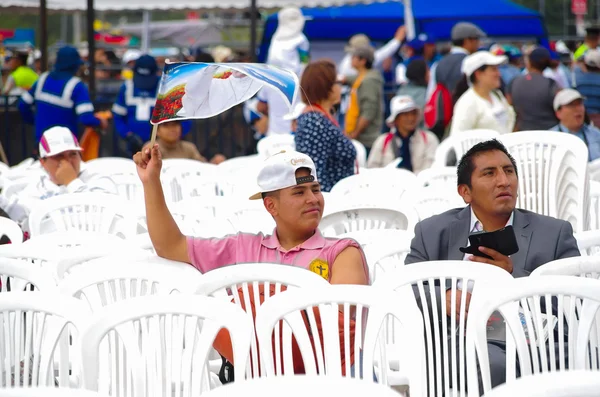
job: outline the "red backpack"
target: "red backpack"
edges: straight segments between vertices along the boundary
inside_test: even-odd
[[[453,99],[449,90],[442,83],[437,83],[436,87],[424,108],[424,121],[427,128],[439,137],[443,136],[446,128],[451,122],[453,111]]]

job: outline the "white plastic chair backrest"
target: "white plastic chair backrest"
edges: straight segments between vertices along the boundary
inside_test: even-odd
[[[84,365],[84,388],[121,396],[148,397],[170,395],[173,389],[178,396],[196,396],[210,388],[209,372],[206,363],[217,333],[223,328],[227,330],[231,339],[235,364],[234,375],[237,380],[244,380],[252,332],[252,324],[241,308],[216,298],[201,296],[176,294],[165,296],[148,296],[122,301],[98,310],[93,319],[82,332],[80,356]],[[108,354],[109,347],[111,352],[119,351],[119,354]]]
[[[482,142],[499,137],[500,135],[496,130],[476,129],[476,130],[462,131],[454,135],[445,138],[436,149],[434,164],[435,167],[444,167],[448,165],[448,158],[450,153],[454,152],[457,163],[467,151],[476,144]]]
[[[218,176],[218,169],[216,165],[189,159],[168,159],[163,161],[163,166],[161,178],[162,184],[165,190],[165,196],[168,202],[178,202],[191,197],[202,196],[215,196],[218,192],[217,186]]]
[[[17,259],[5,258],[0,258],[0,292],[28,291],[33,290],[45,292],[54,292],[56,289],[56,283],[52,273],[36,264]]]
[[[411,287],[412,296],[417,302],[421,310],[419,319],[424,326],[427,350],[426,355],[429,395],[450,395],[450,385],[462,397],[466,396],[465,384],[466,374],[465,356],[465,336],[467,332],[465,321],[458,321],[465,318],[467,294],[462,294],[457,302],[458,291],[472,287],[471,303],[484,298],[488,283],[492,282],[501,285],[509,285],[514,280],[509,273],[495,266],[487,266],[467,261],[431,261],[399,266],[377,279],[372,288],[392,290],[405,294],[407,288]],[[446,305],[446,293],[449,293],[453,302],[448,313]],[[397,343],[397,336],[391,344]]]
[[[113,175],[124,174],[137,174],[135,162],[131,159],[118,157],[103,157],[91,160],[84,163],[84,167],[86,171],[92,174],[104,175],[112,177]]]
[[[218,178],[218,189],[220,194],[224,196],[238,196],[246,198],[259,191],[256,181],[258,173],[264,159],[258,155],[252,155],[228,159],[217,166]]]
[[[267,234],[271,234],[275,227],[275,222],[272,216],[267,211],[262,200],[236,200],[229,210],[226,216],[233,226],[236,232],[249,233],[255,234],[260,233]]]
[[[440,185],[433,185],[424,188],[416,189],[406,196],[404,200],[406,204],[410,203],[415,209],[420,220],[422,220],[455,208],[461,208],[467,206],[457,191],[456,185],[452,187]]]
[[[4,185],[2,191],[2,195],[8,199],[12,197],[13,195],[17,195],[21,192],[28,186],[39,181],[39,176],[24,176],[20,178],[12,180],[6,180],[5,178]]]
[[[5,235],[7,236],[12,244],[17,244],[23,242],[23,232],[17,223],[10,219],[5,217],[0,217],[0,236]]]
[[[115,195],[99,193],[78,193],[76,194],[67,194],[55,196],[41,201],[33,208],[29,216],[29,228],[32,236],[54,232],[79,231],[113,234],[123,237],[136,235],[137,221],[134,215],[135,211],[131,207],[127,201]]]
[[[572,370],[567,371],[552,373],[544,373],[520,378],[511,383],[499,385],[492,390],[485,394],[485,397],[515,397],[519,396],[536,397],[596,397],[600,388],[600,378],[597,372],[592,371]]]
[[[367,151],[364,145],[360,142],[354,139],[351,140],[351,141],[355,148],[357,154],[356,159],[358,163],[359,169],[359,173],[361,168],[362,169],[366,168],[367,164]]]
[[[590,162],[589,161],[588,167],[588,171],[590,180],[595,181],[599,181],[600,183],[600,159],[597,159]]]
[[[202,279],[202,275],[190,265],[158,258],[153,260],[127,259],[118,260],[114,257],[109,260],[103,258],[87,262],[78,266],[62,279],[57,287],[60,293],[79,299],[85,302],[93,312],[102,307],[110,305],[120,301],[142,296],[157,295],[168,295],[174,293],[190,293]]]
[[[70,361],[70,349],[69,337],[77,344],[81,325],[88,321],[89,313],[82,303],[72,298],[55,293],[33,292],[29,291],[0,294],[0,360],[3,382],[2,386],[9,387],[53,386],[68,387],[71,381],[78,378],[80,370],[79,361]]]
[[[266,301],[283,290],[293,288],[306,288],[312,291],[317,288],[325,288],[330,285],[325,279],[313,272],[303,268],[288,265],[265,263],[247,263],[215,269],[204,274],[195,294],[217,297],[221,298],[228,302],[233,302],[244,309],[250,307],[254,308],[246,314],[254,322],[253,310],[260,305],[261,301]],[[259,366],[258,349],[255,338],[253,338],[251,348],[251,364],[248,369],[248,377],[259,377]]]
[[[432,187],[430,186],[442,187],[456,190],[457,186],[457,167],[445,166],[443,167],[433,167],[423,170],[417,174],[417,178],[418,184],[422,187]]]
[[[398,393],[390,387],[358,379],[317,376],[298,375],[294,376],[273,377],[254,379],[243,382],[234,382],[206,393],[202,397],[226,397],[247,395],[252,396],[275,397],[283,395],[290,397],[318,396],[339,394],[348,397],[362,397],[366,396],[389,397],[399,397]]]
[[[370,169],[366,172],[352,175],[341,180],[336,183],[331,190],[331,193],[340,196],[345,196],[366,195],[371,198],[384,193],[388,199],[395,200],[399,200],[408,191],[418,187],[416,175],[409,171],[402,169],[384,169]]]
[[[517,203],[517,207],[571,222],[575,231],[587,230],[589,182],[587,175],[588,151],[587,147],[583,141],[577,137],[570,134],[558,134],[545,131],[523,131],[514,133],[502,135],[500,139],[517,163],[519,184]]]
[[[169,206],[170,211],[176,220],[186,220],[207,219],[224,217],[228,215],[232,206],[236,202],[229,197],[219,196],[199,196],[197,197],[191,197],[178,202],[170,203]]]
[[[82,389],[77,389],[66,387],[33,387],[29,388],[5,388],[0,391],[0,395],[3,397],[109,397],[108,395],[104,395],[96,392]]]
[[[72,271],[78,270],[78,266],[91,262],[97,263],[100,266],[105,263],[111,264],[116,263],[120,263],[125,264],[144,260],[148,261],[157,258],[154,253],[131,244],[128,248],[124,249],[120,247],[108,251],[105,247],[97,247],[99,248],[84,246],[71,249],[68,251],[57,260],[56,267],[55,276],[58,281],[62,280],[70,275]]]
[[[378,290],[369,286],[357,285],[333,285],[328,288],[315,290],[307,293],[301,289],[285,291],[265,302],[258,310],[256,318],[256,327],[262,363],[268,376],[293,374],[292,346],[291,339],[293,334],[299,348],[307,375],[346,376],[350,377],[352,363],[349,358],[354,351],[355,376],[371,381],[375,372],[378,383],[387,384],[387,371],[373,368],[375,358],[380,363],[387,362],[385,345],[386,329],[383,325],[390,317],[398,321],[403,338],[399,343],[403,345],[405,356],[403,362],[411,365],[406,371],[410,386],[411,394],[422,395],[425,374],[423,370],[424,345],[422,324],[418,321],[419,312],[414,302],[404,302],[401,306],[397,304],[397,295],[387,290]],[[353,340],[350,335],[352,325],[350,320],[352,310],[355,334]],[[281,362],[275,353],[284,350]],[[310,337],[306,323],[312,332]],[[362,364],[359,357],[362,350]],[[272,344],[273,332],[276,336]]]
[[[575,239],[576,237],[578,247],[580,251],[581,255],[588,256],[595,256],[600,255],[600,229],[596,230],[591,230],[575,233],[574,232]]]
[[[34,264],[39,268],[40,267],[53,274],[54,274],[57,262],[61,256],[60,250],[54,247],[40,247],[29,244],[26,242],[22,244],[14,244],[0,245],[0,258],[5,258],[18,260]]]
[[[144,197],[143,186],[141,182],[137,173],[121,173],[117,174],[113,174],[109,175],[110,179],[114,182],[117,189],[118,195],[123,198],[134,203],[143,203]]]
[[[490,369],[486,334],[487,320],[496,309],[504,319],[506,326],[506,361],[507,367],[506,378],[508,384],[516,379],[516,365],[518,356],[520,372],[523,377],[538,373],[591,368],[598,369],[598,334],[597,314],[600,303],[600,291],[597,280],[568,276],[527,277],[514,280],[511,288],[501,287],[492,283],[486,286],[486,298],[471,302],[467,324],[467,365],[469,390],[477,389],[479,379],[477,365],[478,361],[484,393],[491,389]],[[547,340],[543,337],[547,325],[551,325]],[[548,315],[546,326],[543,315],[556,314],[557,320]],[[551,347],[546,350],[546,344]]]
[[[363,230],[342,234],[336,237],[340,239],[347,238],[355,240],[363,249],[366,253],[371,245],[375,245],[383,241],[393,241],[395,245],[398,241],[407,240],[411,241],[414,235],[414,231],[410,230],[390,229],[377,229],[375,230]]]
[[[600,182],[595,180],[590,180],[589,191],[589,230],[596,230],[600,229]]]
[[[405,258],[410,251],[411,243],[414,234],[409,231],[403,231],[405,235],[392,238],[382,238],[365,248],[364,250],[369,269],[370,277],[371,282],[375,282],[380,276],[386,277],[385,273],[392,271],[399,267],[404,267]]]
[[[388,229],[413,230],[417,220],[416,214],[410,212],[404,213],[396,210],[380,208],[356,208],[330,213],[322,218],[319,227],[324,236],[335,237],[346,233],[365,230]]]
[[[88,232],[73,230],[68,231],[49,233],[34,236],[25,242],[26,245],[40,247],[40,249],[51,247],[62,249],[62,252],[66,253],[71,249],[82,247],[93,249],[102,249],[108,251],[118,249],[123,249],[129,246],[128,241],[116,235],[94,232]]]
[[[290,134],[272,134],[274,135],[267,136],[259,140],[257,144],[257,149],[258,155],[264,158],[267,158],[271,156],[284,150],[295,150],[295,143],[294,136]]]
[[[582,256],[580,257],[565,258],[549,262],[535,269],[529,276],[563,275],[568,276],[576,276],[596,279],[600,278],[600,257],[590,256],[592,257],[586,257]]]
[[[1,161],[0,162],[0,176],[4,176],[9,172],[10,168],[7,164]]]

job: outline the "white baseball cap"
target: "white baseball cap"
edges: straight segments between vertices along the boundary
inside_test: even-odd
[[[298,119],[298,118],[303,112],[307,105],[302,102],[298,102],[293,108],[291,112],[283,116],[283,119],[286,120],[290,121]]]
[[[136,61],[143,55],[141,51],[134,49],[130,49],[125,52],[123,56],[122,63],[125,65],[129,63],[129,62]]]
[[[250,200],[261,199],[263,193],[271,192],[311,182],[318,181],[315,164],[309,156],[295,151],[282,151],[266,159],[258,175],[257,181],[260,191],[250,197]],[[306,168],[310,170],[310,176],[298,178],[296,178],[296,171],[301,168]]]
[[[419,108],[411,96],[403,95],[393,97],[390,102],[390,115],[386,121],[389,126],[393,125],[397,116],[402,113],[405,113]]]
[[[568,89],[563,89],[558,92],[555,96],[553,103],[554,110],[557,111],[561,107],[569,104],[576,100],[581,99],[585,99],[576,89],[566,88]]]
[[[68,151],[83,151],[76,137],[68,128],[60,126],[55,126],[45,131],[43,134],[39,144],[39,153],[41,158],[49,157]]]
[[[585,52],[583,59],[585,64],[586,65],[591,67],[600,68],[600,50],[596,49],[590,49]]]
[[[507,62],[508,58],[504,55],[500,56],[495,55],[487,51],[478,51],[464,58],[461,71],[469,78],[475,71],[484,66],[497,66]]]

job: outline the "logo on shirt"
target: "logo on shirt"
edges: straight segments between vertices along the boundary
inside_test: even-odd
[[[329,269],[328,264],[326,261],[317,258],[312,261],[309,265],[309,270],[314,273],[322,277],[326,280],[329,280]]]

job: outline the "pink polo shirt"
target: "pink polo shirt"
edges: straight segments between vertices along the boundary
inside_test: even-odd
[[[330,281],[335,259],[345,248],[352,246],[362,250],[359,244],[351,239],[324,238],[318,229],[314,235],[302,244],[287,251],[281,247],[274,229],[272,235],[264,236],[261,232],[257,235],[242,233],[219,239],[215,238],[207,239],[187,237],[188,251],[193,266],[203,273],[220,267],[242,263],[253,263],[257,262],[270,263],[277,263],[301,267],[308,269]],[[363,267],[368,278],[368,273],[366,261],[363,253]]]

